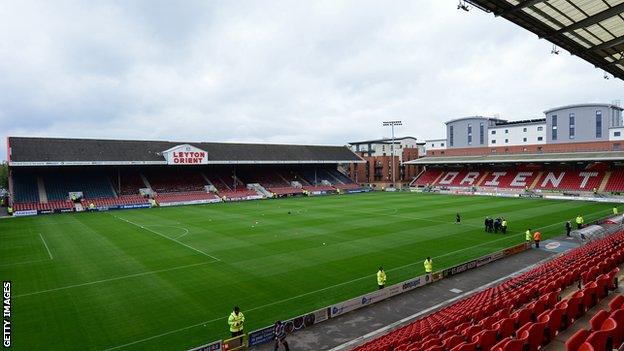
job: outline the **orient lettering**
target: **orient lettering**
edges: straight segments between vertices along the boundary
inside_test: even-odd
[[[200,164],[206,156],[206,153],[202,151],[174,151],[172,156],[172,160],[174,164]]]

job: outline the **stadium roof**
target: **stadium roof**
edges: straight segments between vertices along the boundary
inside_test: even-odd
[[[604,152],[586,152],[564,153],[517,154],[496,154],[476,156],[456,156],[434,157],[426,157],[404,162],[407,165],[442,165],[465,164],[511,163],[553,162],[575,162],[598,161],[624,161],[624,151],[606,151]]]
[[[466,0],[479,8],[504,18],[528,30],[560,47],[621,79],[624,79],[624,0]]]
[[[72,139],[50,138],[8,137],[9,166],[60,166],[85,165],[168,165],[167,153],[179,148],[194,151],[205,151],[206,157],[201,164],[316,164],[339,163],[360,163],[364,161],[345,146],[321,146],[299,145],[222,143],[120,140]]]

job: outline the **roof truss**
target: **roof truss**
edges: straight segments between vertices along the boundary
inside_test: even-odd
[[[563,1],[547,0],[525,0],[515,4],[520,0],[467,0],[478,8],[504,18],[528,30],[577,56],[591,63],[597,68],[602,69],[616,77],[624,80],[624,23],[624,1],[586,0],[567,0]],[[595,8],[600,10],[594,13]]]

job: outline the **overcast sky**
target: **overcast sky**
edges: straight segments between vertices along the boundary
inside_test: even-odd
[[[443,137],[445,120],[468,115],[496,115],[510,119],[539,118],[548,107],[581,102],[610,102],[624,97],[624,83],[615,79],[606,80],[592,65],[563,51],[558,55],[550,55],[551,44],[507,21],[473,8],[469,13],[456,10],[457,0],[362,1],[234,1],[18,1],[0,1],[0,136],[35,136],[332,144],[390,135],[381,125],[382,120],[401,119],[404,124],[396,133],[424,139]],[[5,142],[0,143],[0,159],[6,158]]]

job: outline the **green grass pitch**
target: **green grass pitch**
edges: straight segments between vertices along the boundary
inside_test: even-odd
[[[422,261],[428,255],[433,257],[436,271],[523,241],[527,226],[541,230],[545,238],[563,233],[563,221],[582,212],[586,221],[609,214],[612,206],[598,203],[400,193],[370,193],[365,194],[119,211],[41,216],[0,220],[0,277],[12,281],[13,346],[14,350],[158,350],[187,349],[228,335],[226,319],[234,305],[239,305],[247,317],[246,332],[268,325],[276,320],[296,316],[376,289],[375,273],[380,264],[386,268],[389,285],[423,273]],[[485,215],[508,218],[510,234],[486,234],[482,228]],[[462,214],[462,225],[454,225],[456,211]]]

